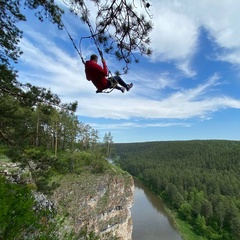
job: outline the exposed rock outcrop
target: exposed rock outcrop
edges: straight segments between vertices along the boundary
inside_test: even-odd
[[[115,239],[130,240],[132,232],[132,223],[130,209],[133,203],[133,192],[134,188],[132,176],[121,172],[116,173],[94,174],[68,175],[63,177],[60,181],[60,187],[53,192],[52,200],[59,213],[67,215],[66,222],[66,229],[74,229],[74,232],[78,234],[85,229],[89,232],[93,232],[101,236],[101,239],[107,239],[105,240]]]
[[[132,230],[132,223],[130,209],[133,203],[133,197],[134,185],[132,177],[128,173],[124,173],[113,168],[106,173],[101,174],[81,173],[80,175],[74,174],[65,175],[60,179],[58,188],[54,190],[53,195],[47,196],[33,190],[33,195],[36,201],[34,208],[36,211],[47,210],[56,212],[61,219],[65,216],[63,225],[62,236],[66,233],[73,231],[78,235],[83,231],[92,232],[103,240],[131,240]],[[28,167],[22,168],[21,164],[8,162],[0,162],[0,172],[9,182],[19,184],[24,184],[35,185]]]
[[[0,162],[0,174],[4,176],[8,181],[8,182],[16,184],[27,184],[32,186],[32,188],[36,188],[35,185],[31,172],[28,167],[21,167],[23,166],[19,163],[5,162]],[[54,211],[54,207],[52,202],[43,194],[32,189],[32,193],[34,198],[36,202],[36,204],[34,207],[34,211],[48,210],[52,212]]]
[[[29,184],[33,183],[31,172],[30,172],[28,167],[25,167],[23,168],[20,163],[4,162],[0,162],[0,174],[4,176],[8,181],[12,183],[25,184]]]

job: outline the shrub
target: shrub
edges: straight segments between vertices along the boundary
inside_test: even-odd
[[[50,237],[53,239],[57,239],[54,235],[54,227],[50,220],[51,216],[50,212],[47,211],[35,212],[34,209],[35,202],[31,192],[31,190],[28,186],[10,183],[7,182],[4,177],[0,176],[0,235],[0,239],[20,239],[27,238],[25,239],[33,238],[37,235],[43,237],[42,239]]]

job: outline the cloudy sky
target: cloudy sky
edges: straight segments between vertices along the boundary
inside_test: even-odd
[[[203,0],[199,1],[185,0],[152,0],[150,10],[154,27],[151,33],[151,46],[153,53],[151,57],[140,57],[140,64],[131,64],[128,74],[121,77],[128,83],[132,82],[135,86],[128,92],[122,93],[116,90],[108,94],[96,94],[93,84],[85,79],[84,67],[78,54],[74,48],[65,31],[59,31],[57,27],[46,21],[40,23],[32,13],[24,11],[29,21],[19,24],[25,33],[20,45],[24,53],[17,66],[20,81],[29,82],[38,86],[49,88],[55,93],[59,95],[64,102],[78,101],[78,108],[76,113],[80,121],[90,125],[100,132],[100,137],[110,131],[114,142],[133,142],[175,140],[208,139],[221,139],[240,140],[240,33],[239,28],[240,16],[239,12],[240,6],[240,0]],[[78,47],[80,38],[89,35],[86,28],[79,19],[70,15],[66,13],[63,21]],[[88,60],[92,53],[99,53],[90,40],[84,40],[82,44],[83,57]],[[109,69],[113,72],[124,64],[105,54],[104,56],[107,62]],[[136,11],[143,11],[140,6]],[[94,18],[94,8],[91,12]]]

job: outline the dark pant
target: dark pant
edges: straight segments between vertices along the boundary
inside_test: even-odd
[[[112,83],[111,79],[113,78],[114,80],[112,81],[116,80],[119,84],[120,85],[126,88],[127,88],[127,84],[124,82],[120,76],[114,76],[109,78],[108,77],[109,85],[108,83],[109,86],[107,87],[111,88],[112,87]],[[114,88],[121,89],[119,88],[121,87],[117,86]]]

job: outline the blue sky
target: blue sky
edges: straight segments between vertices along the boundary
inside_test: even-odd
[[[46,20],[42,23],[37,20],[31,12],[25,11],[28,21],[20,24],[24,34],[20,44],[23,54],[17,66],[20,81],[29,82],[38,86],[49,88],[55,93],[59,95],[64,102],[78,101],[78,108],[76,113],[80,121],[90,125],[100,133],[100,137],[110,131],[114,142],[133,142],[173,140],[210,139],[219,139],[240,140],[240,40],[239,27],[240,17],[239,13],[240,1],[236,0],[203,0],[199,1],[185,0],[152,0],[150,9],[154,28],[150,35],[153,52],[152,57],[140,57],[140,64],[131,64],[128,74],[121,77],[128,83],[132,82],[135,86],[128,92],[122,93],[116,90],[109,94],[96,94],[94,86],[85,79],[84,67],[78,54],[74,48],[65,31],[60,31],[53,25]],[[89,32],[79,19],[67,14],[67,10],[63,20],[77,46],[81,37],[88,36]],[[84,40],[82,46],[83,56],[87,61],[92,53],[98,53],[96,48],[90,40]],[[104,54],[108,67],[113,72],[125,65],[109,55]],[[143,11],[140,5],[136,4],[136,11]],[[94,6],[90,6],[93,18],[95,10]],[[63,6],[61,1],[58,3]]]

